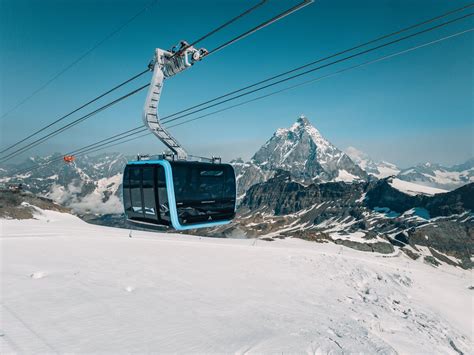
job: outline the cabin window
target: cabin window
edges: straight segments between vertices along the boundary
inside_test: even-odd
[[[130,168],[126,167],[124,172],[123,181],[123,195],[124,207],[125,213],[129,213],[131,210],[130,189],[129,177],[130,175]]]
[[[173,163],[173,182],[179,221],[183,224],[189,224],[229,219],[233,218],[235,205],[235,176],[232,167],[227,165],[222,165],[183,163]]]
[[[143,216],[142,200],[141,191],[141,171],[140,167],[135,167],[135,166],[130,169],[130,188],[131,206],[131,210],[132,216]]]
[[[216,167],[210,166],[191,166],[177,165],[173,167],[173,177],[176,200],[180,202],[187,201],[207,201],[224,199],[229,198],[233,198],[235,191],[235,181],[233,172],[231,167],[225,166]]]
[[[154,184],[154,170],[153,166],[148,166],[144,167],[143,166],[142,179],[143,206],[144,216],[145,218],[156,219],[157,216],[155,203]]]

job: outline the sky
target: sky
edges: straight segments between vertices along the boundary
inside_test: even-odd
[[[219,155],[228,160],[238,157],[249,159],[279,127],[290,127],[300,114],[305,114],[324,136],[342,150],[352,145],[376,159],[389,161],[405,167],[428,161],[449,165],[463,162],[474,155],[473,58],[473,32],[418,50],[269,97],[172,129],[174,135],[190,153],[203,156]],[[320,0],[298,12],[206,58],[189,70],[166,81],[159,108],[160,115],[164,116],[287,70],[465,5],[468,1],[448,0],[374,0],[348,1]],[[158,0],[146,11],[108,39],[47,87],[0,121],[1,126],[0,147],[6,147],[146,68],[156,47],[167,49],[182,40],[192,41],[254,4],[258,0],[194,1],[187,0],[167,1]],[[86,0],[76,1],[54,0],[0,0],[0,115],[6,112],[149,4],[151,0]],[[141,124],[141,110],[147,92],[143,91],[29,151],[22,156],[71,151]],[[332,73],[337,70],[474,27],[474,21],[470,18],[355,59],[329,67],[277,88]],[[209,50],[295,4],[299,0],[270,0],[267,4],[236,23],[199,44]],[[144,153],[161,153],[165,146],[151,136],[109,149],[129,154]],[[148,82],[149,74],[117,92],[110,100]],[[90,110],[109,101],[102,100]]]

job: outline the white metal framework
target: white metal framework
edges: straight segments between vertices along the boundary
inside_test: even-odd
[[[144,106],[143,115],[143,122],[153,133],[157,137],[171,150],[178,160],[186,160],[188,156],[187,152],[175,138],[165,129],[160,121],[158,114],[158,106],[163,86],[164,79],[171,77],[185,70],[201,59],[207,54],[207,50],[203,49],[196,49],[184,41],[181,41],[179,50],[168,51],[157,48],[153,59],[149,66],[153,71],[153,75]]]

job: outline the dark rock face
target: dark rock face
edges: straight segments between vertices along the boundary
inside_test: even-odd
[[[280,170],[274,178],[270,179],[268,183],[255,185],[249,189],[242,203],[244,205],[251,209],[257,209],[263,206],[273,209],[277,215],[282,214],[288,214],[301,209],[306,205],[304,200],[295,201],[295,196],[298,196],[298,192],[306,190],[304,186],[298,183],[291,181],[290,173]]]
[[[277,215],[283,215],[297,212],[323,202],[336,200],[343,204],[351,204],[356,198],[360,196],[365,186],[365,183],[348,184],[341,182],[314,184],[308,186],[292,181],[291,175],[287,172],[280,170],[275,177],[271,179],[266,183],[254,185],[250,188],[242,202],[242,206],[255,210],[264,207],[272,211]],[[348,213],[357,213],[357,212],[349,210]]]
[[[367,192],[366,204],[369,208],[373,209],[377,207],[386,207],[393,211],[400,213],[405,212],[412,208],[417,207],[425,208],[429,213],[431,217],[446,216],[456,214],[460,214],[468,210],[474,211],[474,183],[469,184],[452,191],[442,194],[438,194],[431,196],[418,195],[412,196],[406,194],[392,187],[389,183],[390,179],[384,179],[376,182],[371,186]]]
[[[431,197],[423,197],[424,206],[430,213],[432,217],[452,215],[453,214],[460,214],[467,210],[474,211],[474,182],[444,194],[438,194]]]
[[[448,193],[431,196],[418,195],[411,196],[399,191],[390,185],[390,178],[376,181],[353,183],[334,182],[305,185],[294,181],[290,173],[280,170],[268,181],[251,187],[242,202],[237,221],[230,228],[238,227],[241,232],[250,236],[260,236],[268,234],[294,237],[322,242],[333,242],[359,250],[383,253],[392,253],[395,247],[402,248],[410,258],[416,259],[424,254],[416,250],[417,246],[427,247],[431,254],[426,260],[455,265],[465,268],[472,268],[471,256],[474,252],[474,219],[473,208],[474,184],[470,184]],[[221,234],[226,234],[225,228],[221,228]],[[354,241],[351,236],[358,236]]]
[[[436,258],[432,256],[425,256],[424,259],[425,262],[432,265],[436,267],[442,264],[439,263],[441,262],[438,262]]]
[[[36,196],[30,193],[19,191],[0,190],[0,218],[15,219],[30,219],[34,217],[35,210],[34,206],[38,207],[44,210],[50,210],[67,213],[70,213],[70,210],[57,204],[50,199]]]
[[[470,259],[474,252],[474,223],[471,221],[460,223],[457,221],[445,221],[441,220],[433,224],[429,224],[413,230],[408,231],[408,240],[411,245],[416,247],[416,245],[425,246],[447,255],[452,256],[460,260],[465,268],[471,268],[473,264]]]
[[[369,208],[373,209],[377,207],[386,207],[393,211],[400,213],[402,213],[414,207],[419,207],[419,198],[416,196],[410,196],[394,188],[389,184],[387,179],[376,181],[367,192],[366,196],[365,203]]]
[[[408,236],[404,232],[400,233],[395,236],[395,240],[396,240],[404,244],[405,245],[407,245],[409,242]]]
[[[339,239],[335,240],[336,245],[337,244],[343,245],[347,247],[361,251],[371,252],[375,252],[383,254],[390,254],[394,252],[393,246],[389,243],[384,242],[366,243],[362,243],[348,240]]]
[[[240,159],[230,162],[234,168],[236,178],[237,186],[237,197],[239,201],[245,194],[249,188],[255,184],[260,183],[265,181],[269,178],[273,176],[274,172],[267,170],[263,170],[252,162],[244,162]]]

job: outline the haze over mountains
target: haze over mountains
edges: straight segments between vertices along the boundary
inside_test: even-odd
[[[384,178],[390,176],[394,176],[398,174],[400,170],[396,165],[385,161],[376,162],[370,158],[370,156],[354,147],[348,147],[345,151],[350,158],[364,170],[369,174],[374,176],[378,178]]]

